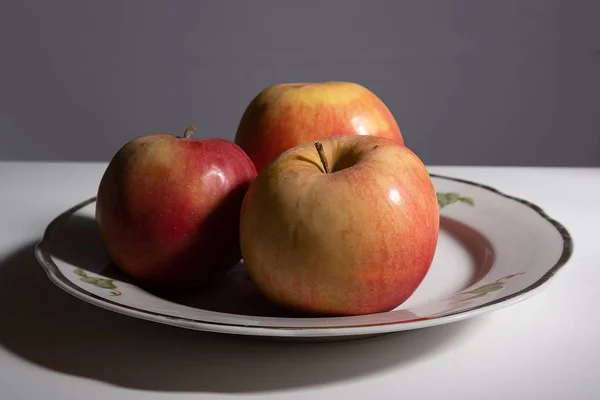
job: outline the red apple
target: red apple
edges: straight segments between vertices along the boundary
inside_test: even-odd
[[[423,280],[431,265],[438,240],[439,212],[436,194],[430,177],[423,163],[411,150],[395,141],[375,136],[344,135],[322,139],[321,154],[315,147],[315,142],[309,142],[286,151],[261,171],[248,190],[242,206],[240,226],[240,239],[243,259],[250,275],[260,290],[274,303],[302,314],[327,316],[367,314],[392,310],[409,298]]]
[[[241,118],[236,135],[235,141],[251,158],[259,172],[270,161],[285,151],[300,144],[325,137],[340,135],[373,135],[389,138],[403,144],[403,138],[399,127],[394,117],[384,102],[368,89],[356,83],[348,82],[319,82],[315,83],[292,83],[278,84],[268,87],[262,91],[250,102]]]
[[[189,137],[194,129],[190,126],[183,137],[167,134],[155,134],[139,137],[124,145],[111,160],[100,182],[97,198],[96,217],[100,235],[107,251],[117,266],[130,276],[149,285],[163,287],[201,286],[215,275],[233,267],[241,258],[239,243],[239,220],[241,203],[248,187],[257,174],[249,157],[233,142],[222,139],[193,139]]]

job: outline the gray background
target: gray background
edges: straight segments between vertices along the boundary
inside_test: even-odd
[[[75,160],[106,161],[126,141],[135,136],[157,132],[181,133],[188,123],[199,126],[197,136],[233,138],[241,113],[254,95],[269,84],[287,81],[350,80],[363,84],[379,95],[395,114],[408,145],[428,164],[448,164],[600,166],[600,1],[519,0],[355,1],[204,1],[64,0],[0,1],[0,160]]]

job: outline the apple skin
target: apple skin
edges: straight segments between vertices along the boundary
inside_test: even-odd
[[[96,220],[102,242],[115,263],[121,270],[141,283],[158,288],[201,287],[214,276],[231,268],[242,258],[239,243],[239,219],[242,200],[256,173],[255,167],[245,153],[233,142],[222,139],[188,139],[169,134],[152,134],[134,139],[122,147],[111,160],[101,180],[98,191],[96,209]]]
[[[374,135],[392,139],[404,145],[403,136],[393,115],[384,102],[371,91],[360,84],[349,82],[330,81],[309,83],[282,83],[270,86],[260,92],[249,104],[241,117],[235,137],[235,141],[251,158],[259,172],[268,163],[286,150],[306,142],[330,136],[345,135]]]
[[[326,173],[312,141],[286,151],[262,170],[247,192],[241,209],[240,238],[242,254],[248,272],[262,293],[277,305],[300,314],[319,316],[349,316],[389,311],[400,305],[413,294],[428,272],[436,249],[439,230],[439,211],[436,194],[430,177],[423,163],[410,149],[392,140],[374,136],[343,135],[320,140],[332,173]]]

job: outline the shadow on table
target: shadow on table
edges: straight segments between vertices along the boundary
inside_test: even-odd
[[[3,319],[0,331],[0,344],[17,355],[43,367],[72,375],[94,379],[123,387],[161,391],[192,391],[233,393],[263,391],[317,385],[356,378],[391,368],[403,367],[423,357],[428,357],[447,350],[461,340],[467,340],[467,330],[476,328],[477,323],[471,320],[447,325],[380,336],[367,339],[338,342],[312,343],[279,342],[197,332],[140,320],[104,310],[74,298],[52,284],[34,257],[33,244],[19,250],[0,262],[0,313]],[[78,262],[85,262],[85,256],[94,257],[94,252],[79,251],[74,256]],[[95,229],[93,225],[83,223],[77,235],[84,234],[85,229]]]

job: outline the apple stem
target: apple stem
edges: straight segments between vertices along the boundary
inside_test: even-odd
[[[322,143],[316,141],[315,146],[315,147],[319,155],[321,162],[323,165],[326,174],[327,173],[331,173],[328,162],[323,149]]]
[[[188,126],[185,130],[183,137],[186,139],[189,139],[194,132],[196,131],[196,127],[192,126]]]

